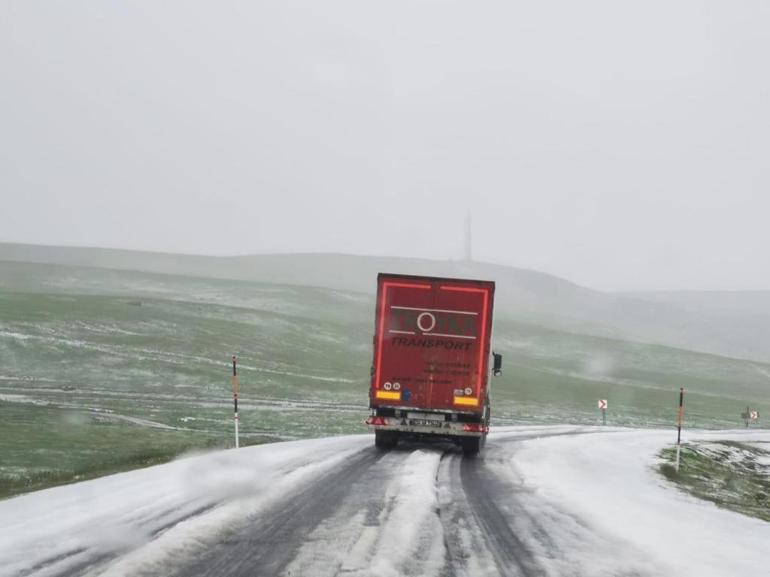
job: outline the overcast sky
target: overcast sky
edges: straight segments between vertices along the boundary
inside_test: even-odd
[[[210,254],[326,251],[439,258],[462,258],[464,214],[472,211],[474,258],[546,271],[599,289],[770,289],[770,3],[759,1],[618,1],[276,0],[271,2],[1,1],[0,13],[0,241],[99,246]]]

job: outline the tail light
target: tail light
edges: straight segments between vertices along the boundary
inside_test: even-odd
[[[489,433],[489,427],[476,423],[464,423],[463,426],[463,431],[466,432]]]

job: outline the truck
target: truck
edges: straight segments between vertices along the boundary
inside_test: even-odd
[[[366,423],[375,436],[375,446],[383,451],[394,448],[400,439],[444,439],[459,445],[466,456],[479,454],[488,433],[491,407],[488,382],[490,353],[494,356],[493,370],[496,375],[501,371],[501,356],[490,349],[495,282],[488,281],[379,273],[377,279],[377,293],[369,401],[370,415]]]

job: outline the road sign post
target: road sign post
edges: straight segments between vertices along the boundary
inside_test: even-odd
[[[679,401],[679,405],[677,425],[678,430],[677,439],[676,464],[676,472],[679,473],[680,463],[681,435],[682,428],[684,409],[683,401],[684,395],[684,389],[682,386],[680,389]]]
[[[231,382],[233,395],[234,411],[235,444],[235,448],[239,448],[239,422],[238,405],[239,383],[236,366],[237,360],[235,354],[232,357],[232,375]]]
[[[741,417],[745,422],[746,429],[749,427],[751,421],[756,421],[759,417],[759,412],[755,410],[751,410],[748,405],[745,412],[741,414]]]
[[[603,425],[607,426],[606,425],[606,412],[608,405],[608,401],[605,399],[600,399],[598,402],[598,407],[601,411],[602,413],[602,417]]]

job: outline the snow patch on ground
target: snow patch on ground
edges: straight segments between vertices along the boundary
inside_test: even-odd
[[[93,417],[104,420],[113,421],[121,421],[145,427],[169,430],[180,430],[176,427],[174,427],[146,419],[113,413],[108,414],[100,410],[92,410],[89,414]]]
[[[719,508],[680,491],[657,473],[658,452],[675,441],[675,431],[612,429],[608,427],[534,426],[495,429],[484,453],[465,474],[482,475],[504,523],[495,526],[508,530],[547,577],[600,577],[619,576],[714,577],[760,573],[770,555],[770,524]],[[363,450],[372,450],[370,435],[279,443],[198,455],[162,465],[38,492],[0,501],[0,577],[27,575],[42,577],[68,571],[80,575],[96,560],[88,575],[158,574],[221,542],[224,536],[260,519],[262,513],[283,503],[319,477]],[[421,447],[392,451],[361,472],[361,481],[333,515],[314,527],[286,571],[286,575],[332,575],[393,577],[403,575],[442,576],[448,573],[446,543],[455,543],[465,556],[448,569],[460,577],[498,575],[499,542],[473,519],[472,493],[460,481],[461,455],[443,450]],[[706,443],[728,440],[768,447],[770,431],[685,432],[685,441]]]
[[[46,401],[38,399],[34,399],[30,397],[25,395],[15,394],[6,394],[2,393],[0,396],[0,402],[16,403],[27,404],[31,404],[41,406],[46,406],[50,404]]]
[[[521,474],[525,485],[532,488],[535,496],[574,514],[602,534],[617,536],[618,540],[652,560],[661,569],[651,571],[653,575],[715,577],[754,573],[765,564],[770,551],[770,524],[722,509],[683,493],[663,479],[656,470],[659,450],[675,441],[675,431],[627,431],[614,433],[555,437],[527,440],[514,451],[514,465]],[[686,433],[686,440],[699,441],[719,440],[760,441],[770,439],[770,431],[737,431],[711,432],[699,431]],[[611,559],[617,572],[624,567],[629,559],[614,548],[601,548],[597,551],[585,551],[584,564],[589,566],[598,560]],[[572,539],[579,551],[585,543],[582,539]]]
[[[125,555],[107,574],[123,575],[147,564],[158,563],[170,556],[199,545],[278,498],[297,484],[334,465],[370,444],[369,436],[348,437],[272,444],[212,453],[186,458],[167,464],[28,494],[0,502],[0,577],[31,573],[42,576],[78,566],[85,558],[108,557],[117,553]],[[191,516],[197,510],[207,513]]]
[[[438,504],[437,499],[436,479],[441,452],[417,450],[411,453],[404,463],[395,483],[387,488],[386,499],[388,504],[381,517],[381,539],[370,565],[370,569],[360,575],[377,575],[383,577],[399,577],[415,561],[418,551],[427,552],[427,558],[420,561],[420,574],[426,576],[439,575],[444,559],[442,526],[435,513]]]
[[[444,543],[442,526],[436,513],[438,507],[436,479],[442,452],[429,450],[416,450],[405,456],[397,451],[388,455],[372,467],[372,477],[362,493],[356,494],[352,487],[351,499],[368,498],[365,502],[352,503],[358,509],[352,512],[345,507],[313,531],[298,552],[297,556],[283,573],[284,577],[298,576],[329,577],[340,574],[350,577],[399,577],[403,575],[441,576],[444,563]]]

